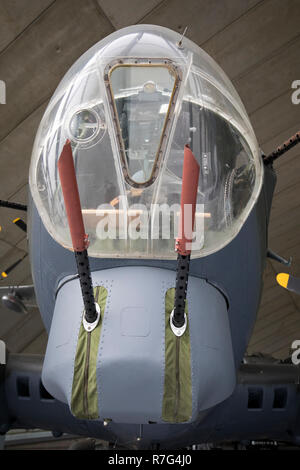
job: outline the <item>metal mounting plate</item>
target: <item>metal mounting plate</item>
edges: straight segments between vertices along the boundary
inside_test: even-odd
[[[182,327],[177,327],[173,324],[174,310],[175,309],[173,309],[170,315],[170,325],[173,332],[176,336],[180,337],[185,333],[187,325],[187,317],[185,312],[184,314],[184,323]]]
[[[83,316],[83,325],[86,331],[89,332],[93,331],[97,326],[99,322],[101,314],[101,310],[99,305],[95,301],[96,313],[97,311],[97,316],[96,320],[92,323],[87,322],[86,318],[85,317],[85,311],[84,309]]]

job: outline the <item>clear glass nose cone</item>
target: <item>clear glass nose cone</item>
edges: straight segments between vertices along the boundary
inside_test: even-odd
[[[30,187],[35,204],[46,228],[55,240],[70,250],[72,246],[57,168],[57,162],[67,138],[71,141],[85,227],[90,239],[89,256],[102,257],[176,259],[175,245],[181,198],[184,147],[188,144],[200,166],[195,222],[195,242],[192,247],[192,257],[202,257],[221,249],[238,234],[259,197],[263,180],[263,165],[257,141],[245,109],[233,85],[214,60],[195,44],[185,37],[179,47],[180,35],[164,27],[148,25],[136,25],[115,32],[91,48],[70,69],[56,90],[41,121],[33,149],[30,171]]]

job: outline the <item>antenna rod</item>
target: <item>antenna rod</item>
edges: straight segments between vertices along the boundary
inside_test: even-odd
[[[282,155],[300,142],[300,132],[299,130],[296,134],[291,137],[274,151],[270,154],[268,156],[264,155],[262,156],[265,164],[269,164],[271,163]]]
[[[178,252],[177,261],[177,269],[175,295],[175,300],[174,313],[172,319],[173,326],[176,328],[182,328],[185,323],[185,307],[187,291],[189,268],[195,216],[199,173],[199,165],[194,156],[189,146],[187,144],[184,149],[184,155],[181,200],[181,212],[179,230],[179,236],[176,240],[175,250]]]
[[[87,250],[89,244],[88,237],[85,233],[78,188],[71,145],[69,139],[64,146],[58,162],[58,168],[69,226],[76,260],[79,277],[85,309],[85,318],[88,323],[94,323],[97,318],[97,313],[95,305],[89,262]]]
[[[185,35],[188,28],[188,26],[186,26],[181,36],[179,42],[178,40],[177,46],[180,48],[182,48],[182,45],[183,39]]]

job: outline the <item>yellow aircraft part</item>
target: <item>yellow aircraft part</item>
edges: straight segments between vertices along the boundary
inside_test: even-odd
[[[276,277],[276,279],[279,285],[285,288],[287,288],[288,283],[289,279],[289,274],[285,273],[279,273]]]

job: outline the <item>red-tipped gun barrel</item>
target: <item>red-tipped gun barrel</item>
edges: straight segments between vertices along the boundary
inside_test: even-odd
[[[94,323],[97,319],[98,315],[96,310],[87,251],[88,245],[88,237],[85,232],[80,200],[72,151],[70,140],[64,146],[58,162],[58,168],[66,210],[77,266],[82,293],[85,309],[85,318],[88,323]]]
[[[181,205],[181,212],[179,226],[179,236],[176,240],[175,250],[182,255],[186,255],[191,253],[191,245],[193,237],[193,232],[195,217],[198,185],[199,173],[199,165],[188,145],[186,145],[184,149],[184,156],[183,169],[182,182]]]
[[[171,314],[170,322],[172,330],[176,336],[182,336],[186,329],[187,322],[185,312],[185,307],[188,281],[190,258],[196,207],[199,175],[200,167],[188,145],[184,147],[184,155],[181,200],[181,210],[179,230],[179,236],[176,241],[175,249],[178,253],[177,260],[177,269],[175,293],[175,300],[174,309]]]
[[[72,240],[73,248],[75,252],[83,251],[88,248],[88,238],[85,232],[82,214],[79,194],[75,170],[71,144],[68,139],[64,146],[58,162],[58,167],[67,216]]]

